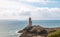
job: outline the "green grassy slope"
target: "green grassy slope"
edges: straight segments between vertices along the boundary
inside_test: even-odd
[[[56,31],[49,34],[48,35],[47,37],[60,37],[60,29],[56,29]]]

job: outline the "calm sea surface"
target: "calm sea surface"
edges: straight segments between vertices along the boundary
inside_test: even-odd
[[[10,20],[0,20],[0,37],[18,37],[17,32],[16,34],[17,31],[22,29],[28,25],[28,21],[22,21],[12,20],[14,21]],[[60,27],[60,20],[34,20],[33,23],[33,25],[39,25],[43,27],[50,28],[56,27]]]

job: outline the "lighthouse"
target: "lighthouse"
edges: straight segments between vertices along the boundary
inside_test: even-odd
[[[29,27],[33,26],[32,25],[32,21],[30,16],[29,18]]]

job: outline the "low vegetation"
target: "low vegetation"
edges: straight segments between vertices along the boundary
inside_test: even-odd
[[[47,35],[49,36],[46,37],[60,37],[60,29],[59,29],[57,30],[55,31],[57,32],[53,32]]]

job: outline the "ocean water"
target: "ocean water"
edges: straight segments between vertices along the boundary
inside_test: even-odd
[[[0,20],[0,37],[18,37],[17,31],[18,31],[24,28],[28,25],[28,21],[25,20],[25,21],[11,20]],[[48,28],[60,27],[60,20],[33,20],[33,25],[39,25],[43,27]]]

